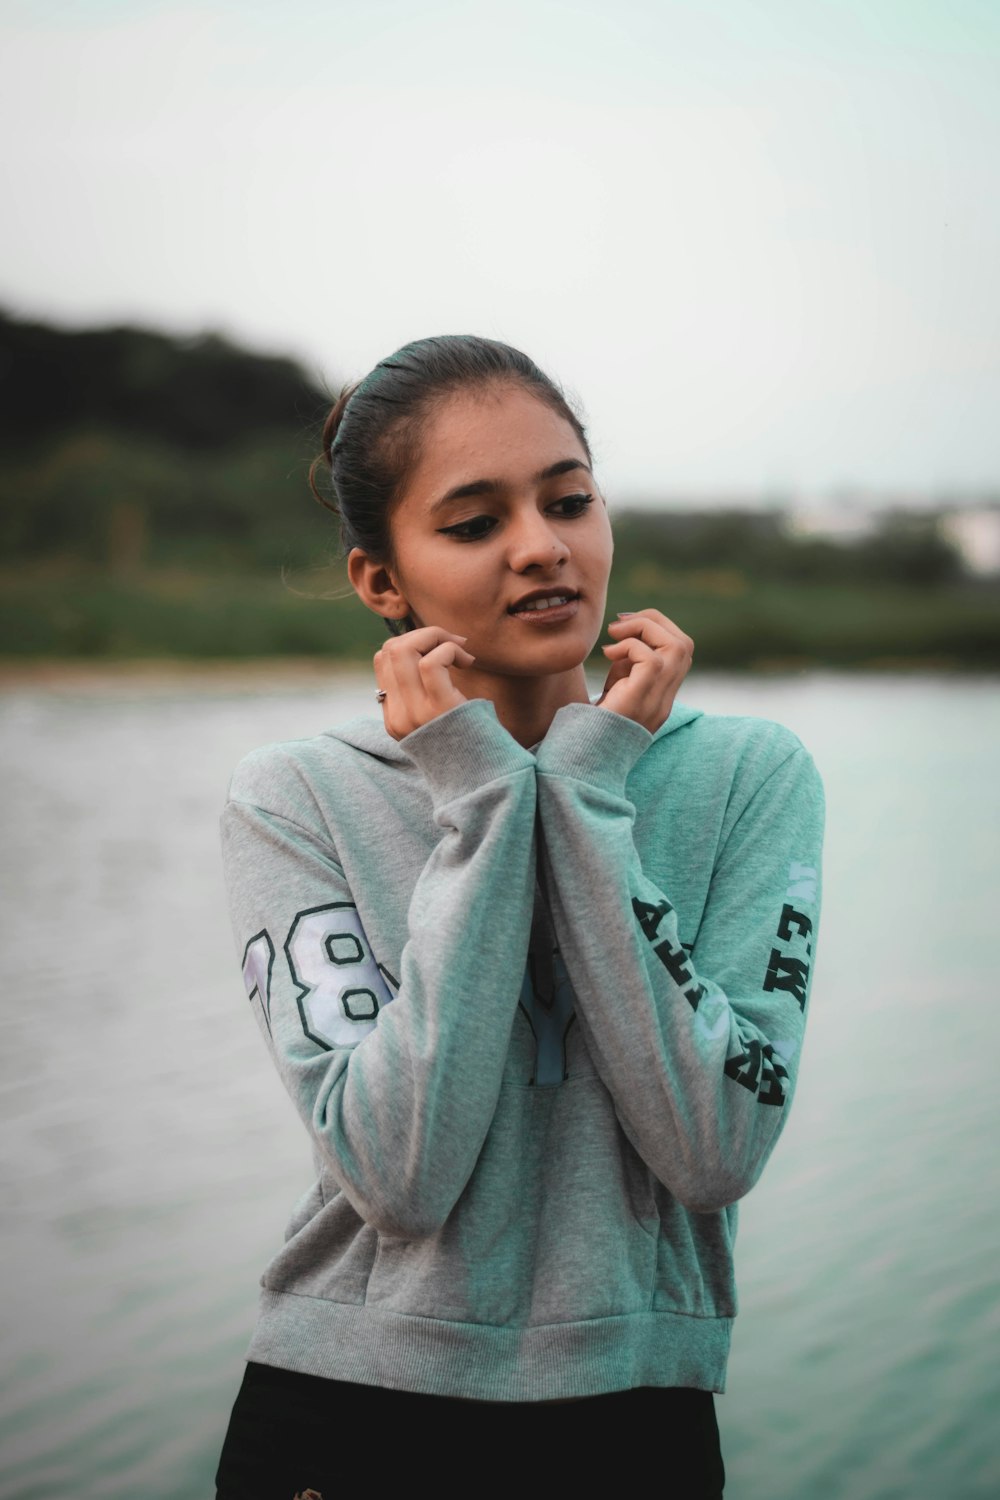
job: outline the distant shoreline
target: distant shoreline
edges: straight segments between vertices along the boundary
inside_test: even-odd
[[[180,686],[190,690],[212,692],[221,688],[276,692],[328,685],[332,691],[352,679],[362,688],[372,680],[371,669],[365,662],[303,657],[220,658],[204,659],[186,657],[99,659],[0,657],[0,693],[25,687],[56,692],[69,689],[77,693],[127,691],[137,688],[168,691]],[[761,661],[754,667],[696,667],[694,676],[780,677],[885,675],[914,677],[920,674],[993,678],[997,671],[941,657],[921,658],[878,657],[849,666],[792,660]],[[603,665],[596,657],[592,676],[599,681]]]
[[[211,690],[221,685],[274,688],[338,682],[353,677],[361,684],[371,678],[371,671],[361,663],[325,662],[313,657],[233,659],[201,659],[184,657],[119,659],[28,658],[0,657],[0,691],[25,685],[56,690],[66,687],[83,690],[141,686],[169,688],[178,684]]]

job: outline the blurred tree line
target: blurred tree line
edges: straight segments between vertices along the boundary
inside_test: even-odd
[[[616,555],[620,564],[642,561],[675,574],[699,570],[732,570],[756,580],[837,584],[856,582],[924,587],[956,582],[966,573],[961,555],[941,531],[939,515],[887,510],[871,533],[843,541],[821,536],[797,534],[782,511],[709,510],[673,511],[631,511],[615,518]]]
[[[330,529],[309,496],[305,476],[330,401],[290,359],[249,354],[214,333],[187,340],[127,327],[69,332],[0,315],[0,501],[3,553],[7,559],[71,558],[122,575],[143,567],[177,563],[224,568],[274,566],[276,562],[305,560],[323,546]]]
[[[248,353],[214,333],[187,340],[128,326],[71,332],[0,314],[0,537],[3,549],[0,652],[56,655],[263,655],[275,653],[366,654],[380,638],[378,623],[346,599],[335,519],[310,496],[306,476],[332,396],[289,359]],[[997,586],[969,578],[936,513],[887,512],[870,532],[847,541],[796,533],[784,512],[674,508],[615,512],[616,550],[611,607],[657,607],[678,618],[697,639],[700,663],[732,666],[789,660],[853,663],[890,657],[1000,666],[1000,600]]]

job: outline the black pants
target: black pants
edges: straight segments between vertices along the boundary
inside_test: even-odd
[[[234,1405],[217,1472],[217,1500],[292,1500],[310,1490],[329,1500],[356,1493],[355,1485],[428,1484],[440,1494],[516,1481],[519,1485],[584,1480],[597,1487],[610,1471],[623,1481],[651,1474],[663,1500],[721,1500],[724,1472],[712,1392],[682,1388],[641,1388],[560,1404],[468,1402],[324,1379],[249,1362]]]

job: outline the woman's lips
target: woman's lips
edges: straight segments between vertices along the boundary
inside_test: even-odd
[[[557,624],[574,617],[578,610],[580,601],[578,595],[567,599],[563,603],[539,608],[536,602],[527,607],[509,610],[513,618],[531,625]]]

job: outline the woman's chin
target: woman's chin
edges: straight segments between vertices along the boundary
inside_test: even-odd
[[[532,680],[563,677],[584,669],[590,654],[589,650],[580,645],[573,647],[567,642],[556,649],[551,648],[543,652],[525,653],[510,661],[482,667],[486,674]]]

